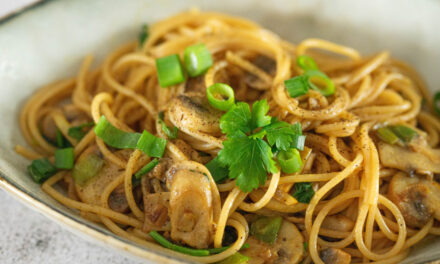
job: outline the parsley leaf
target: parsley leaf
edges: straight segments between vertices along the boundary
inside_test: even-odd
[[[269,107],[266,99],[263,100],[255,101],[252,107],[252,118],[251,122],[252,130],[261,127],[268,125],[271,123],[271,117],[266,115],[269,110]]]
[[[311,184],[312,183],[304,182],[298,182],[300,183],[295,183],[294,187],[294,191],[292,194],[292,196],[296,198],[298,202],[305,203],[309,203],[310,201],[313,197],[315,193],[315,192]]]
[[[249,192],[257,188],[265,183],[267,179],[267,172],[274,173],[279,169],[275,166],[275,162],[272,158],[273,155],[270,147],[264,140],[257,138],[253,139],[248,137],[242,132],[237,132],[234,136],[229,138],[223,142],[224,148],[219,152],[218,156],[220,163],[229,167],[229,177],[236,179],[236,183],[242,191]]]
[[[272,118],[271,124],[263,128],[267,135],[267,140],[270,145],[273,146],[275,145],[278,150],[284,150],[286,151],[291,148],[297,148],[303,150],[305,136],[302,136],[301,126],[299,122],[292,125],[282,121],[277,120],[276,118]],[[301,140],[302,142],[297,142]],[[301,143],[303,144],[301,148]]]
[[[219,157],[216,157],[205,165],[208,169],[210,172],[213,178],[216,183],[220,182],[226,178],[227,178],[228,174],[228,169],[226,166],[222,165],[218,158]]]
[[[221,117],[220,122],[220,127],[223,133],[229,136],[234,134],[240,131],[244,133],[248,133],[251,132],[251,114],[250,109],[248,104],[243,102],[239,102],[234,106],[225,114]]]

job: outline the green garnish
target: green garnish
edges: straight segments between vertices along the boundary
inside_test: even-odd
[[[104,164],[104,161],[96,154],[92,153],[90,154],[89,154],[85,157],[79,160],[74,166],[72,172],[72,176],[76,184],[80,185],[81,186],[85,184],[86,182],[92,178],[100,171]]]
[[[234,254],[223,260],[219,262],[216,263],[218,264],[244,264],[248,262],[250,258],[237,252],[237,253]]]
[[[305,203],[309,203],[310,201],[313,197],[315,193],[315,192],[311,183],[303,182],[298,182],[300,183],[295,183],[293,190],[292,196],[295,197],[298,202]]]
[[[317,70],[319,69],[314,59],[309,56],[305,55],[301,55],[297,57],[297,65],[305,71],[312,70]]]
[[[276,240],[283,220],[282,217],[278,216],[276,217],[260,217],[251,223],[250,232],[250,234],[254,236],[261,241],[269,244],[273,244]]]
[[[229,170],[228,177],[236,180],[237,185],[243,192],[250,192],[266,182],[268,173],[275,173],[279,171],[273,158],[272,147],[276,150],[295,148],[303,149],[305,137],[301,135],[301,127],[299,123],[293,125],[280,121],[267,115],[269,108],[266,99],[254,102],[251,112],[250,107],[247,103],[240,102],[235,105],[226,113],[220,118],[220,127],[223,133],[227,134],[227,139],[223,143],[223,148],[219,153],[214,164],[209,164],[213,172],[218,174],[219,181],[224,179],[226,168]]]
[[[184,62],[185,68],[189,75],[189,76],[194,77],[198,76],[204,73],[212,66],[213,62],[212,57],[210,52],[207,48],[203,43],[199,43],[188,47],[184,51]]]
[[[160,112],[159,114],[159,118],[158,122],[161,124],[161,128],[164,133],[165,133],[168,138],[172,139],[176,139],[178,135],[178,128],[174,126],[173,127],[172,129],[165,124],[164,119],[163,121],[164,116],[163,112]]]
[[[234,92],[232,88],[229,85],[221,83],[215,83],[208,87],[206,92],[209,103],[215,108],[222,111],[226,111],[228,110],[234,105],[235,101]]]
[[[157,137],[148,132],[145,129],[138,141],[136,147],[138,149],[145,153],[151,157],[162,157],[164,153],[167,141],[165,139]]]
[[[148,163],[133,175],[136,180],[140,180],[142,177],[144,175],[151,171],[154,167],[158,165],[159,161],[157,158],[155,158]]]
[[[302,75],[298,76],[296,76],[290,79],[284,81],[284,84],[286,89],[290,96],[290,97],[294,98],[307,94],[309,90],[309,86],[308,81],[306,77]]]
[[[71,146],[70,148],[66,148],[60,149],[55,150],[55,167],[59,169],[72,169],[74,164],[74,150]]]
[[[308,83],[310,88],[319,92],[323,95],[325,96],[329,96],[334,94],[335,92],[335,87],[333,81],[324,73],[318,70],[310,70],[305,72],[305,75],[307,78]]]
[[[57,168],[49,162],[46,158],[41,158],[43,159],[33,160],[32,163],[27,168],[33,180],[37,183],[42,183],[46,180],[52,176],[57,172]]]
[[[154,240],[164,247],[172,250],[178,252],[189,255],[196,256],[209,256],[210,254],[209,250],[205,249],[194,249],[177,245],[172,243],[165,238],[156,231],[152,231],[148,233]]]
[[[99,120],[94,129],[96,135],[104,141],[108,145],[115,148],[122,149],[135,149],[140,138],[142,134],[138,133],[133,133],[124,131],[119,129],[115,127],[107,120],[105,116],[101,116],[100,120]]]
[[[220,163],[217,157],[216,157],[206,164],[205,165],[208,169],[210,172],[215,182],[218,183],[222,181],[226,178],[228,177],[228,168]]]
[[[436,92],[434,96],[433,103],[434,112],[439,116],[440,116],[440,92]]]
[[[139,46],[143,46],[143,45],[145,41],[148,38],[149,34],[149,28],[147,24],[143,24],[141,28],[141,31],[140,31],[138,36]]]
[[[59,148],[65,148],[70,147],[72,146],[70,142],[66,139],[59,129],[57,129],[56,132],[56,146]]]
[[[94,122],[87,122],[89,123],[85,123],[78,126],[76,126],[69,128],[68,133],[69,136],[78,140],[80,140],[85,136],[87,132],[83,130],[86,128],[94,126]]]
[[[388,127],[382,127],[376,130],[376,135],[383,141],[389,144],[394,144],[398,142],[399,141],[399,137]]]
[[[407,143],[411,141],[412,139],[418,135],[416,131],[409,127],[401,125],[396,125],[394,126],[390,126],[391,130],[405,143]]]
[[[304,251],[306,251],[307,253],[308,249],[308,242],[303,242]]]
[[[302,166],[302,160],[299,151],[296,149],[292,148],[288,150],[287,151],[283,150],[280,151],[277,156],[279,165],[280,165],[281,169],[284,173],[294,173],[300,171]]]
[[[156,59],[156,64],[157,72],[159,83],[161,87],[166,87],[178,84],[184,82],[186,78],[185,75],[184,70],[181,64],[178,53],[171,55]]]

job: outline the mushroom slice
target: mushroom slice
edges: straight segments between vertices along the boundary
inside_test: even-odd
[[[430,171],[436,173],[440,173],[440,162],[434,162],[431,158],[427,156],[422,153],[415,152],[408,148],[401,147],[396,145],[392,145],[381,142],[378,145],[380,160],[383,165],[387,167],[400,169],[400,170],[409,172],[414,171]],[[433,155],[440,157],[440,150],[432,150]]]
[[[388,195],[391,201],[392,201],[398,206],[404,217],[405,221],[408,226],[418,228],[422,227],[433,217],[440,221],[440,207],[438,206],[440,203],[440,185],[436,182],[418,178],[419,177],[406,177],[399,173],[394,176],[390,183],[389,188]]]
[[[340,249],[331,248],[327,248],[320,251],[320,257],[324,263],[329,264],[350,264],[351,260],[351,255],[347,253]]]
[[[250,257],[249,264],[261,264],[265,263],[284,264],[293,264],[298,263],[302,258],[304,253],[303,238],[297,227],[293,223],[283,220],[282,224],[278,233],[278,236],[276,240],[272,245],[263,242],[252,236],[247,239],[247,243],[251,246],[249,248],[242,250],[242,254]]]
[[[185,169],[176,169],[171,179],[168,180],[171,182],[166,184],[170,186],[170,198],[169,213],[171,225],[171,238],[175,241],[179,241],[196,248],[206,248],[212,243],[214,227],[213,218],[213,210],[211,188],[210,182],[206,176],[196,171]]]
[[[210,106],[206,96],[198,93],[187,93],[179,95],[170,102],[170,107],[168,111],[169,117],[172,123],[179,128],[184,127],[202,132],[215,134],[220,132],[219,122],[222,112],[219,111]]]
[[[352,230],[354,226],[355,223],[349,218],[343,215],[337,214],[339,215],[335,215],[327,216],[322,223],[321,227],[324,228],[337,231],[343,231],[347,232]]]

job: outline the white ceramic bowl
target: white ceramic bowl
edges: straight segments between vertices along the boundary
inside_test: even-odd
[[[296,42],[308,37],[318,37],[355,47],[366,54],[386,49],[391,51],[393,55],[414,65],[423,75],[433,91],[440,88],[440,35],[437,30],[440,25],[440,0],[389,0],[385,1],[375,0],[364,1],[342,0],[325,1],[301,0],[275,0],[269,1],[231,0],[213,1],[203,0],[177,1],[132,0],[128,1],[108,0],[66,0],[62,1],[47,1],[26,10],[0,23],[0,119],[2,127],[0,131],[0,186],[27,203],[30,207],[41,212],[74,232],[92,240],[100,241],[127,252],[159,262],[176,263],[181,262],[157,247],[147,249],[116,236],[100,226],[82,219],[73,211],[64,207],[49,197],[27,176],[26,167],[29,162],[14,153],[13,146],[25,143],[19,132],[18,113],[26,98],[42,85],[60,78],[75,75],[82,57],[90,53],[95,54],[98,60],[117,46],[136,37],[140,24],[154,22],[191,7],[224,12],[249,18],[274,31],[286,39]],[[440,258],[440,239],[431,239],[411,251],[411,256],[403,263],[421,263]]]

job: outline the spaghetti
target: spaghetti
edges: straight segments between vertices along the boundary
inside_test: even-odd
[[[61,137],[72,146],[76,164],[93,152],[105,161],[98,175],[83,186],[76,184],[71,170],[60,171],[42,184],[43,190],[65,206],[76,209],[86,218],[102,224],[118,235],[150,248],[154,242],[147,231],[158,231],[173,242],[198,248],[222,248],[228,235],[236,239],[225,250],[206,256],[191,256],[174,252],[191,261],[209,263],[221,261],[239,252],[249,257],[251,263],[333,263],[328,256],[337,258],[344,263],[397,263],[406,257],[409,248],[429,234],[439,234],[440,207],[430,202],[437,201],[435,174],[439,172],[439,144],[440,122],[429,110],[431,101],[426,85],[411,67],[390,57],[387,51],[366,58],[354,49],[318,39],[306,39],[296,46],[279,38],[274,34],[247,20],[216,13],[205,13],[194,10],[171,17],[153,25],[145,42],[124,45],[109,55],[99,67],[92,69],[93,56],[86,56],[76,77],[54,82],[37,91],[26,103],[20,115],[20,124],[23,135],[32,150],[17,145],[16,152],[30,159],[46,158],[53,163],[56,148],[53,142]],[[196,120],[183,119],[184,111],[192,111],[175,104],[182,95],[192,98],[205,98],[206,88],[218,82],[230,84],[238,101],[250,103],[266,98],[270,109],[269,115],[290,124],[300,123],[306,139],[300,172],[288,173],[281,171],[268,173],[268,181],[250,192],[243,191],[235,179],[216,181],[204,165],[218,155],[226,138],[218,127],[219,114],[211,125],[209,116]],[[111,147],[91,129],[83,129],[83,137],[73,138],[69,129],[88,122],[98,123],[102,115],[117,129],[130,133],[146,131],[167,140],[165,153],[156,167],[137,182],[133,181],[133,175],[153,159],[138,149],[118,149]],[[155,59],[174,54],[182,54],[186,47],[202,42],[212,55],[212,66],[202,75],[165,88],[159,86]],[[317,89],[296,97],[289,96],[283,81],[306,73],[295,61],[302,55],[310,56],[335,85],[334,95],[326,96]],[[277,240],[271,245],[258,241],[249,226],[258,216],[283,217],[281,227],[291,225],[290,231],[277,235],[291,242]],[[200,197],[198,207],[207,209],[212,215],[177,213],[191,205],[184,204],[192,198],[181,201],[169,193],[178,179],[195,196]],[[417,132],[417,137],[400,146],[385,141],[378,128],[391,128],[398,137],[401,126]],[[205,217],[210,224],[208,233],[197,233],[200,239],[175,235],[183,230],[203,229]],[[178,127],[177,138],[172,138],[161,128],[166,125]],[[302,201],[294,192],[302,191],[315,193],[309,201]],[[411,207],[411,200],[421,202],[422,213]],[[396,149],[405,152],[399,159],[392,155]],[[173,183],[167,182],[171,170],[175,173]],[[65,186],[66,193],[59,192],[54,185]],[[200,184],[195,188],[186,179],[192,179]],[[185,177],[176,177],[182,171],[186,171]],[[423,160],[424,166],[418,167],[418,159]],[[411,198],[408,189],[418,194]],[[422,106],[422,98],[426,98],[427,106]],[[412,161],[408,166],[396,164]],[[242,250],[246,242],[250,247]],[[303,241],[308,245],[304,252]],[[418,213],[426,217],[420,220]]]

